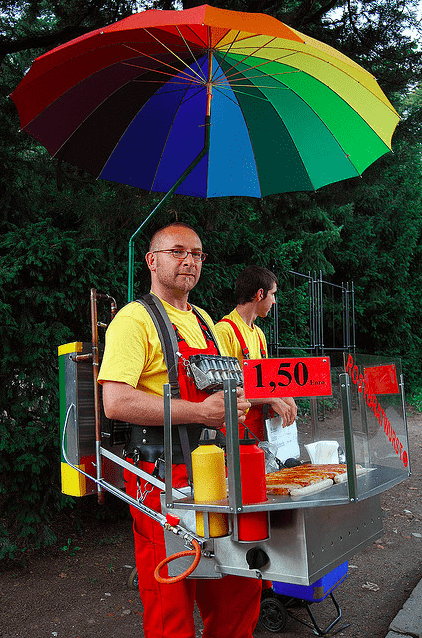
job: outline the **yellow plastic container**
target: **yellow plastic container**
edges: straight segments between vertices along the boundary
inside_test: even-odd
[[[197,503],[208,503],[217,501],[226,498],[227,494],[225,468],[224,452],[210,440],[205,440],[200,442],[200,446],[192,452],[192,463],[194,494],[194,501]],[[227,514],[209,512],[209,525],[210,537],[217,537],[226,535],[228,532],[228,519]],[[205,536],[203,512],[196,512],[196,531],[199,536]]]

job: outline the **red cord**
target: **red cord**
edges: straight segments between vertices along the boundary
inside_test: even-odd
[[[182,580],[192,573],[198,564],[201,556],[201,549],[199,543],[194,539],[192,539],[192,543],[195,549],[179,552],[166,558],[158,564],[154,572],[154,576],[159,583],[166,584],[175,583]],[[168,578],[160,576],[161,569],[167,564],[174,560],[184,556],[195,556],[195,557],[191,565],[181,574],[177,576]]]

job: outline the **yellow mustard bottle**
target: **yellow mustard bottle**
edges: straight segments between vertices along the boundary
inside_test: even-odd
[[[224,452],[221,448],[214,444],[212,439],[199,440],[199,446],[192,453],[192,464],[194,495],[194,499],[195,503],[206,503],[218,501],[227,497]],[[209,527],[210,537],[217,537],[226,535],[228,532],[228,519],[227,514],[222,514],[214,512],[209,512]],[[204,519],[204,513],[196,511],[196,531],[199,536],[205,536]]]

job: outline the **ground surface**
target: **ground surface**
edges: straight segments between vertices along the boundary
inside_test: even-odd
[[[106,524],[96,521],[85,526],[81,536],[70,526],[63,530],[60,542],[47,555],[30,558],[25,567],[11,566],[0,574],[1,609],[0,614],[0,638],[95,638],[99,637],[116,638],[142,637],[142,606],[137,591],[129,589],[128,580],[134,564],[131,524],[128,519]],[[422,436],[422,415],[409,409],[408,421],[412,477],[382,495],[382,504],[385,516],[383,537],[349,560],[349,575],[334,593],[344,614],[340,623],[351,623],[337,635],[351,638],[385,638],[390,623],[422,576],[422,465],[421,458]],[[255,635],[260,638],[278,635],[288,638],[304,638],[313,635],[312,630],[290,619],[285,630],[279,635],[257,628]],[[329,598],[311,607],[319,623],[323,626],[332,620],[334,609]],[[299,608],[296,613],[306,620],[306,610]],[[201,624],[198,620],[197,637],[201,636]]]

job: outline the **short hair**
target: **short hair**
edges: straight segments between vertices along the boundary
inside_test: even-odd
[[[150,253],[152,251],[153,245],[156,240],[158,235],[159,235],[167,229],[171,227],[180,227],[189,229],[199,236],[198,233],[193,227],[186,223],[177,221],[174,221],[160,228],[156,231],[154,233],[150,240],[149,249]]]
[[[244,269],[237,279],[235,285],[236,305],[242,305],[253,300],[254,296],[259,289],[263,289],[265,298],[273,285],[278,283],[276,275],[267,269],[257,265],[250,265]]]

